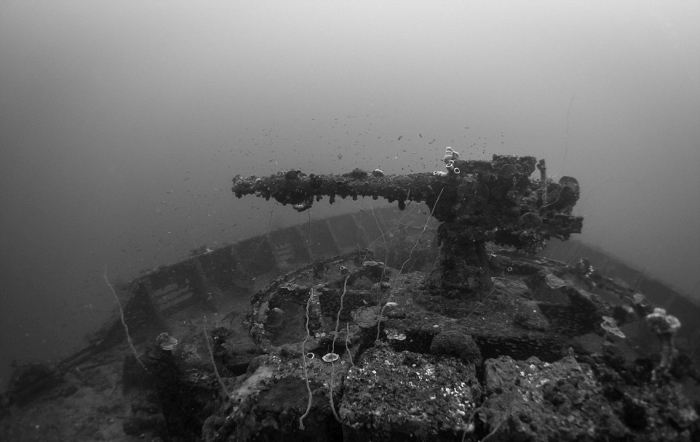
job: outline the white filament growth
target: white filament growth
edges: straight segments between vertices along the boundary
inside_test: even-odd
[[[148,370],[142,361],[141,361],[135,348],[129,332],[128,326],[125,320],[124,312],[122,304],[107,276],[107,267],[105,267],[105,271],[103,276],[107,284],[111,290],[116,301],[118,305],[120,312],[121,321],[125,332],[128,343],[135,357],[138,362],[147,373]]]

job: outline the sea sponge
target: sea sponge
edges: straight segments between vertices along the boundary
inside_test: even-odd
[[[654,312],[646,316],[646,322],[659,339],[661,344],[661,361],[658,370],[662,372],[669,370],[677,354],[676,350],[673,343],[673,338],[677,331],[681,325],[680,321],[674,316],[666,313],[665,309],[655,307]]]
[[[482,356],[478,347],[470,335],[454,330],[447,330],[438,334],[434,337],[430,347],[431,354],[440,355],[453,355],[458,357],[467,363],[472,363],[478,366],[483,360]]]

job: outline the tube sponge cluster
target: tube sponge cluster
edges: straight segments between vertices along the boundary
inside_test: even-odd
[[[675,316],[667,314],[664,308],[655,308],[653,312],[649,314],[645,317],[647,323],[651,329],[659,338],[661,345],[661,361],[658,369],[664,372],[670,368],[677,353],[673,344],[673,338],[677,331],[681,325],[680,321]]]

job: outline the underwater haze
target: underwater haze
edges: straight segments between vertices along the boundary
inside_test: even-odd
[[[336,212],[370,209],[371,201],[320,202],[305,214],[256,198],[235,199],[230,189],[233,175],[264,175],[296,167],[308,173],[344,173],[357,167],[402,173],[442,170],[445,146],[451,146],[466,159],[490,159],[494,153],[544,157],[550,174],[576,176],[583,190],[574,214],[585,216],[582,240],[606,250],[697,300],[700,294],[700,2],[663,1],[545,2],[339,2],[266,1],[234,2],[15,2],[0,2],[0,388],[6,384],[12,362],[62,358],[86,344],[85,337],[115,313],[116,303],[104,279],[127,281],[142,271],[178,260],[202,244],[211,247]]]

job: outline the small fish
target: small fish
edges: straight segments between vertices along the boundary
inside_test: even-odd
[[[419,137],[422,138],[424,138],[421,136],[423,135],[419,133]]]
[[[397,141],[400,141],[403,137],[403,135],[399,136]]]

